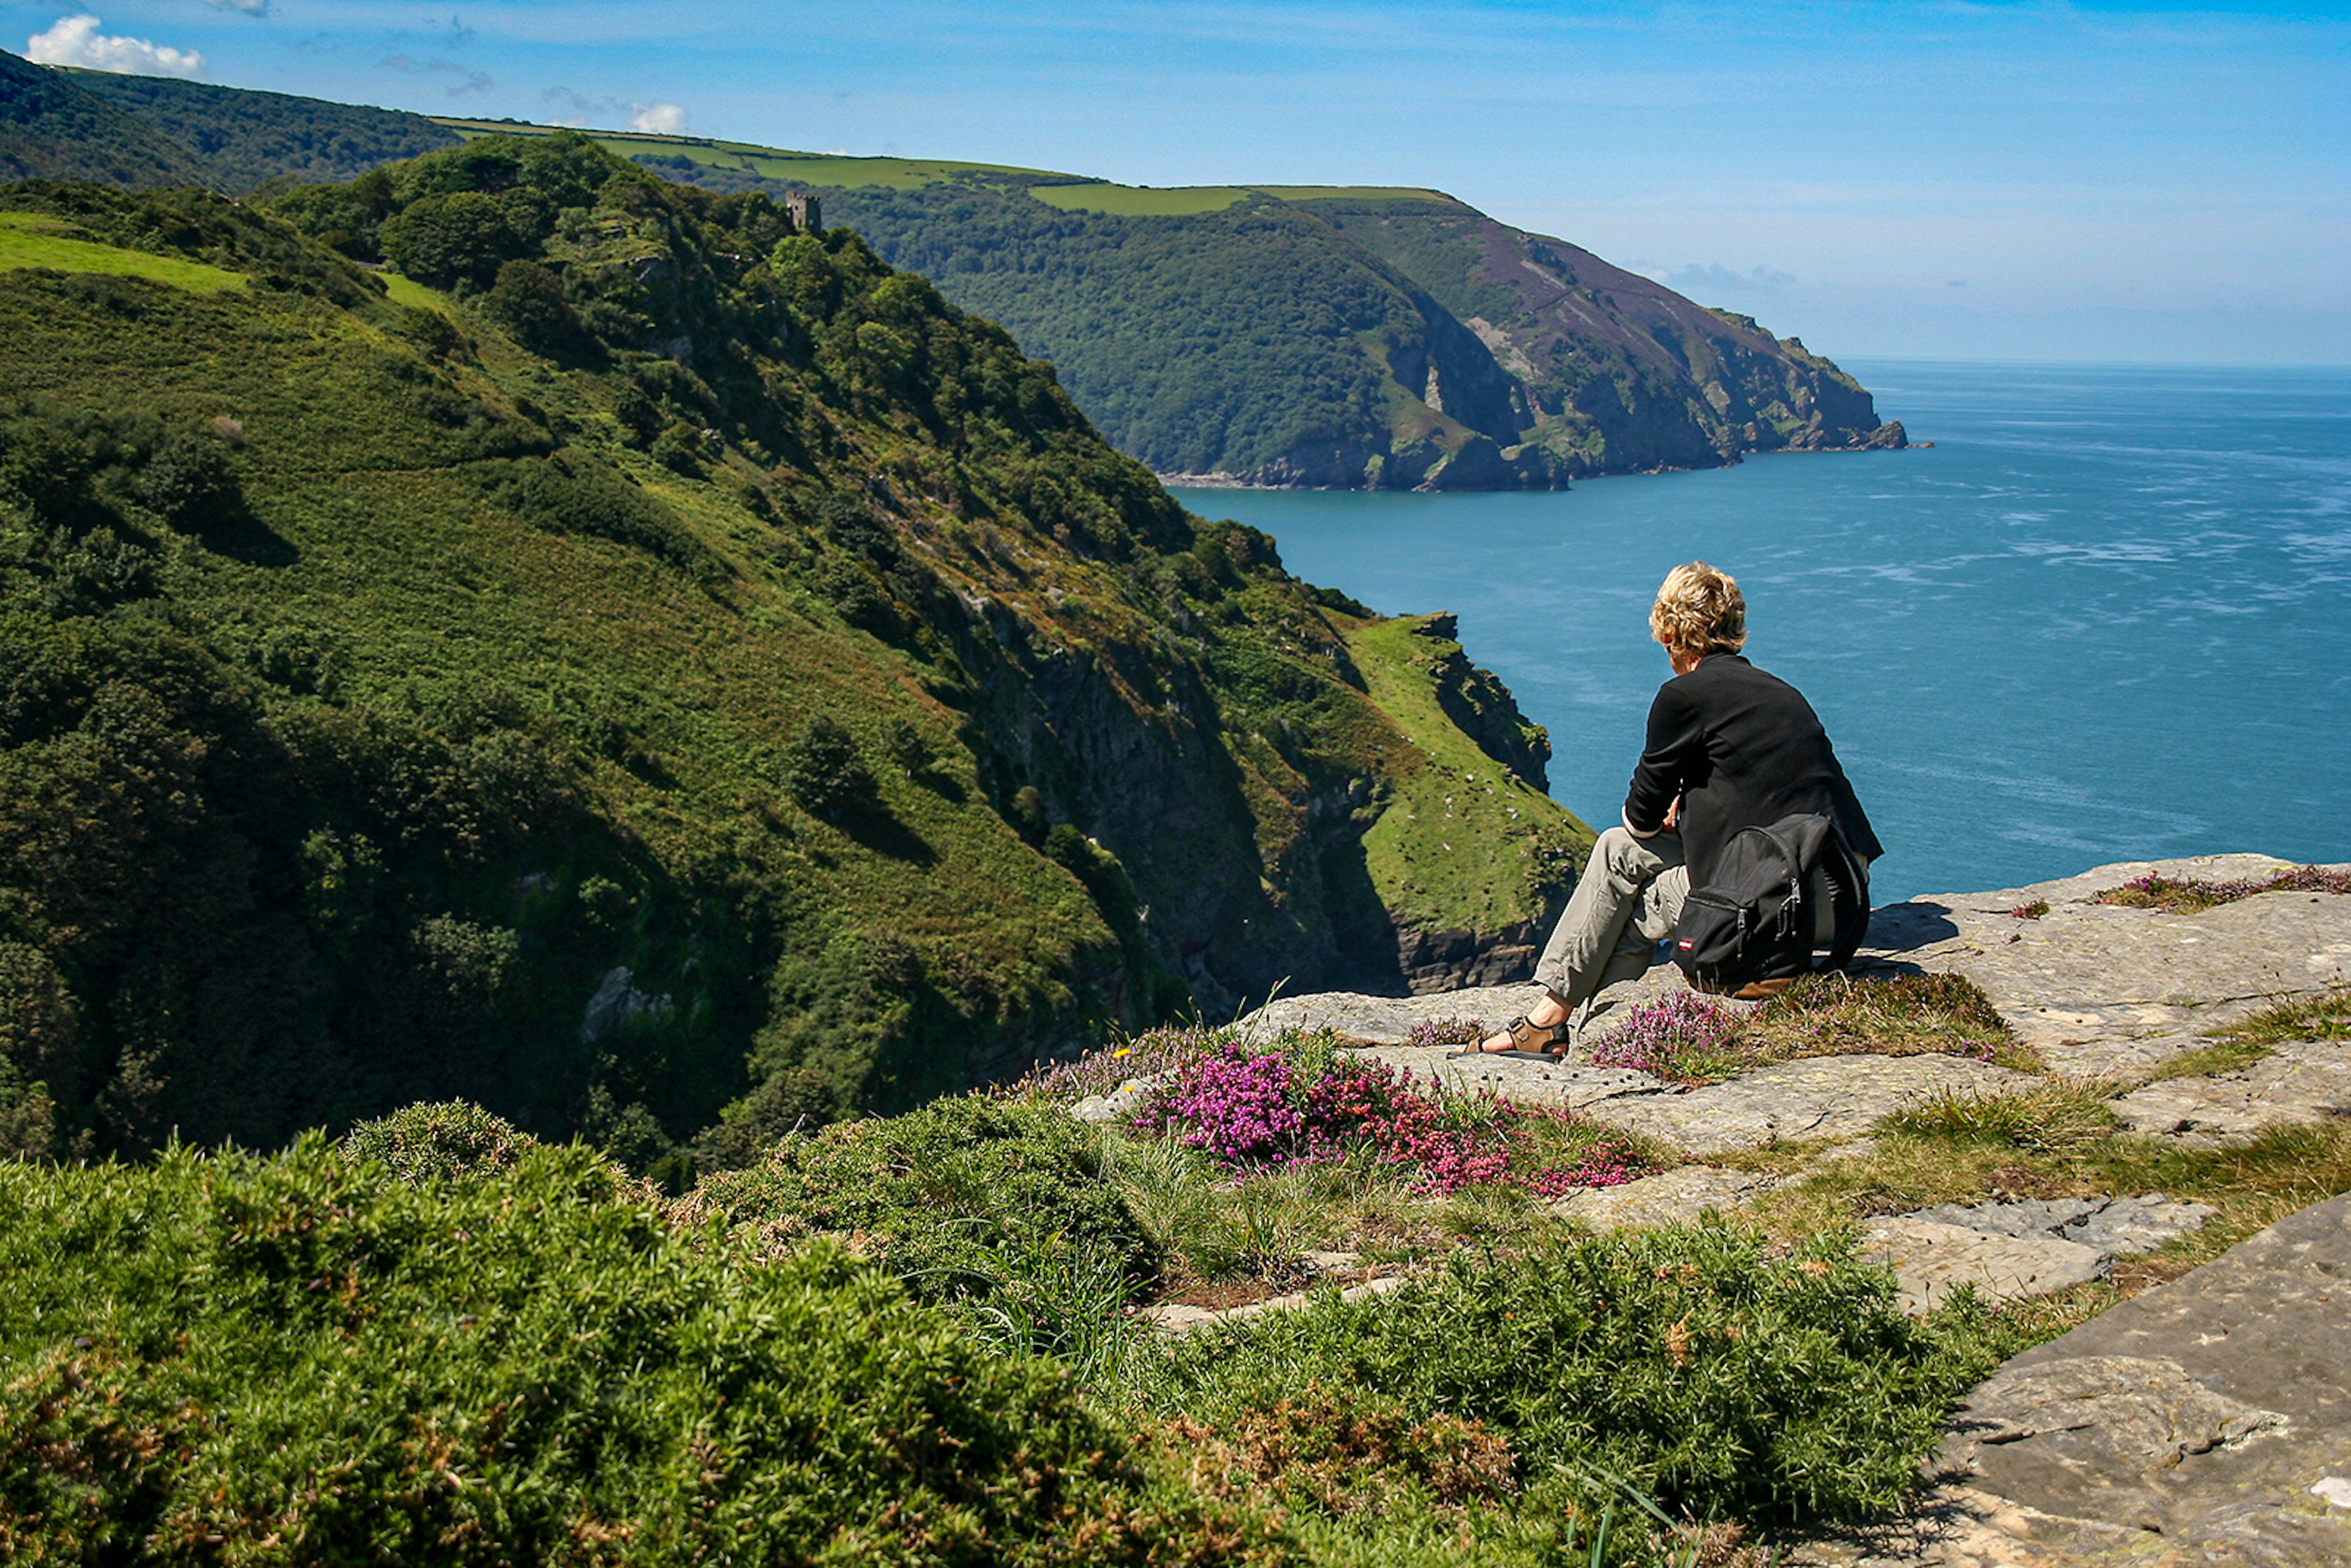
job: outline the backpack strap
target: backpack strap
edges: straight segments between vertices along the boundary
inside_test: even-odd
[[[1866,863],[1852,852],[1843,832],[1832,821],[1832,831],[1820,852],[1832,881],[1834,934],[1827,958],[1821,967],[1839,971],[1850,965],[1866,934],[1870,918]]]

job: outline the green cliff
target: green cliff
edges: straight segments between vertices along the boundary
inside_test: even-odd
[[[1401,988],[1432,935],[1468,931],[1474,966],[1556,901],[1587,833],[1538,791],[1543,739],[1458,648],[1295,580],[1261,533],[1193,517],[1094,434],[1046,367],[846,233],[804,235],[771,201],[663,183],[580,138],[483,141],[259,208],[186,191],[141,195],[37,181],[0,190],[0,1045],[60,1150],[137,1152],[170,1136],[265,1144],[427,1096],[470,1096],[542,1132],[583,1131],[645,1170],[726,1162],[802,1118],[914,1102],[1124,1025],[1331,984]],[[1475,820],[1447,821],[1446,779],[1474,776]],[[405,269],[366,271],[303,229]]]

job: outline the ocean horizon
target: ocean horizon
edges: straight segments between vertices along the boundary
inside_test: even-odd
[[[1670,565],[1703,558],[1738,576],[1750,603],[1750,658],[1802,688],[1823,717],[1888,851],[1873,877],[1877,900],[2038,882],[2108,862],[2243,850],[2312,862],[2351,858],[2351,672],[2327,650],[2351,613],[2351,369],[1856,359],[1844,362],[1923,449],[1887,453],[1762,455],[1729,468],[1593,479],[1562,493],[1438,495],[1185,488],[1176,493],[1196,513],[1237,518],[1273,534],[1290,571],[1391,613],[1455,611],[1469,658],[1496,671],[1552,737],[1552,794],[1595,828],[1614,822],[1665,659],[1647,639],[1646,608]]]

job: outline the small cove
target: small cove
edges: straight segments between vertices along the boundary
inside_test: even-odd
[[[2307,861],[2351,858],[2351,670],[2337,648],[2351,617],[2351,371],[1855,361],[1849,367],[1928,451],[1758,457],[1730,469],[1591,480],[1564,494],[1416,495],[1181,490],[1196,513],[1236,517],[1273,534],[1291,571],[1390,612],[1455,610],[1470,658],[1497,671],[1553,737],[1552,795],[1595,826],[1614,821],[1665,661],[1646,640],[1646,607],[1673,563],[1701,557],[1738,575],[1750,601],[1752,659],[1801,686],[1821,713],[1889,850],[1873,888],[1878,900],[2047,880],[2106,861],[2252,849]]]

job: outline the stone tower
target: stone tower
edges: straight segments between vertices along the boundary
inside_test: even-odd
[[[809,235],[821,234],[820,204],[819,197],[811,193],[794,192],[785,197],[784,204],[798,231]]]

